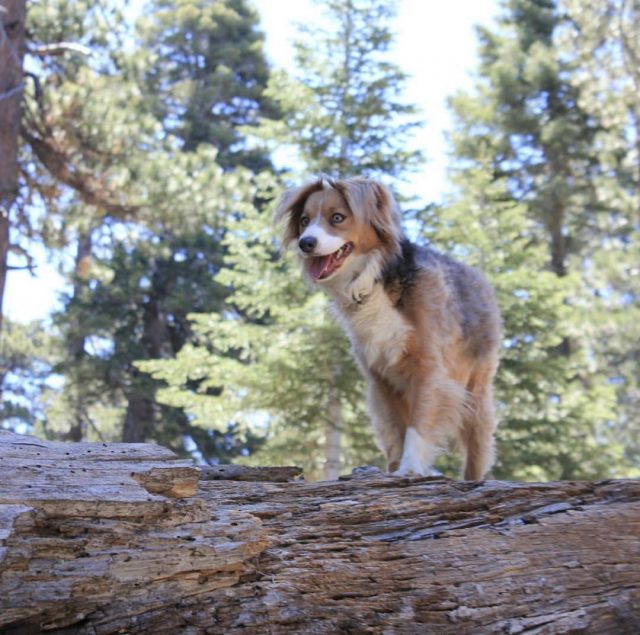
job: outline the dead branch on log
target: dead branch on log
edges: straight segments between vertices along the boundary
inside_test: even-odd
[[[0,632],[109,633],[278,633],[433,633],[458,635],[484,633],[553,633],[636,634],[640,619],[640,483],[634,480],[548,483],[462,482],[439,478],[396,478],[369,468],[341,481],[314,483],[246,480],[252,469],[229,470],[243,480],[219,480],[213,469],[198,483],[199,470],[159,447],[141,444],[55,444],[0,431]]]
[[[290,482],[299,479],[302,475],[302,469],[294,466],[286,467],[276,467],[272,466],[256,467],[250,467],[238,465],[220,465],[216,466],[207,466],[201,468],[200,480],[206,481],[225,480],[253,482],[269,481],[270,482]]]

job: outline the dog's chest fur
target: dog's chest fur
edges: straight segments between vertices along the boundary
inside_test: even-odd
[[[394,307],[389,297],[381,285],[377,285],[364,303],[346,308],[337,306],[338,317],[349,337],[357,358],[370,370],[374,370],[396,384],[393,368],[400,360],[405,351],[407,338],[413,328],[398,309]]]

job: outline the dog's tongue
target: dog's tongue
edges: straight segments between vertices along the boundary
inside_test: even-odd
[[[323,256],[313,257],[309,265],[309,272],[314,280],[319,280],[329,271],[332,259],[333,259],[333,254]]]

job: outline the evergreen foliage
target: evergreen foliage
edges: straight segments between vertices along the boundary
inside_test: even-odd
[[[417,110],[400,99],[406,75],[389,61],[394,4],[380,0],[324,0],[322,24],[304,27],[295,50],[297,73],[272,72],[266,63],[257,14],[248,0],[154,0],[146,4],[137,27],[119,3],[51,0],[29,6],[29,73],[22,128],[21,181],[10,228],[14,255],[29,266],[32,245],[39,243],[68,276],[69,286],[52,324],[5,324],[0,375],[3,426],[27,428],[52,438],[157,441],[197,460],[301,464],[311,479],[367,463],[381,464],[363,407],[363,381],[352,360],[346,338],[333,323],[324,295],[305,286],[292,254],[281,255],[271,219],[275,200],[284,188],[322,171],[336,177],[366,174],[396,187],[423,158],[411,145]],[[524,479],[593,478],[640,474],[639,396],[640,110],[640,12],[637,1],[504,0],[497,28],[479,28],[479,62],[475,89],[450,98],[456,122],[451,134],[453,195],[405,220],[411,235],[484,270],[495,285],[504,320],[505,344],[496,388],[500,418],[497,477]],[[63,54],[35,53],[61,41],[79,45]],[[287,172],[273,173],[287,150]],[[454,464],[446,461],[440,467],[453,476]],[[341,436],[341,456],[335,456],[336,435]]]
[[[187,311],[219,311],[226,291],[212,279],[222,261],[221,242],[227,215],[233,215],[248,191],[243,173],[231,174],[233,166],[269,163],[264,155],[242,151],[238,126],[261,114],[258,100],[267,76],[255,15],[244,2],[209,3],[225,25],[222,35],[217,23],[193,24],[202,39],[207,28],[217,36],[211,47],[219,56],[223,39],[227,38],[226,55],[247,60],[243,72],[235,72],[221,103],[238,104],[245,83],[244,101],[254,100],[231,115],[227,108],[205,132],[206,114],[185,108],[183,123],[198,137],[198,144],[171,134],[170,113],[158,113],[160,99],[151,80],[161,82],[164,90],[180,93],[174,74],[194,72],[193,83],[203,80],[186,57],[175,56],[169,68],[158,63],[151,74],[154,46],[170,47],[166,12],[159,11],[156,29],[149,19],[144,22],[150,39],[137,50],[122,50],[122,38],[132,39],[118,10],[74,14],[66,2],[53,2],[32,13],[33,37],[46,42],[50,39],[79,42],[91,48],[90,64],[80,55],[43,65],[38,94],[26,105],[25,136],[32,154],[25,159],[30,199],[43,201],[47,213],[36,217],[30,232],[52,248],[72,245],[76,253],[70,274],[72,286],[56,319],[67,352],[57,369],[65,378],[50,414],[49,431],[76,440],[90,436],[137,441],[153,438],[183,453],[195,445],[203,460],[224,460],[245,449],[233,441],[235,429],[226,427],[219,434],[193,430],[185,413],[155,403],[156,383],[133,366],[135,360],[174,355],[191,335]],[[244,49],[234,38],[241,31],[245,37]],[[184,17],[185,6],[175,8]],[[94,32],[88,25],[95,18]]]
[[[453,140],[460,199],[443,217],[453,214],[459,229],[464,225],[464,241],[457,244],[469,244],[469,221],[479,214],[483,231],[470,244],[479,245],[491,234],[490,226],[498,221],[500,237],[513,236],[503,247],[522,259],[525,270],[538,272],[534,278],[525,274],[515,287],[501,285],[518,277],[508,257],[494,273],[506,326],[506,348],[498,382],[499,394],[504,406],[499,472],[538,478],[576,478],[611,475],[623,465],[620,438],[614,434],[616,410],[611,376],[597,353],[595,342],[599,329],[592,321],[599,302],[588,277],[594,249],[608,238],[602,219],[613,213],[595,186],[608,171],[598,154],[596,140],[604,125],[597,113],[585,109],[580,85],[573,80],[577,66],[555,43],[564,21],[554,2],[543,0],[510,0],[496,32],[481,29],[479,82],[474,93],[458,95],[451,102],[458,121]],[[493,260],[502,253],[492,244],[484,257]],[[513,210],[511,218],[500,218],[504,208]]]
[[[233,320],[229,323],[215,316],[198,319],[195,328],[218,348],[209,357],[200,350],[188,349],[176,361],[144,364],[172,384],[172,375],[162,371],[169,366],[186,370],[175,387],[184,387],[194,366],[202,373],[204,358],[214,386],[228,385],[215,400],[233,409],[218,415],[223,418],[244,413],[246,426],[256,419],[256,411],[265,415],[257,418],[268,428],[269,439],[255,461],[292,461],[305,466],[308,476],[319,477],[322,466],[327,477],[362,463],[379,462],[363,405],[364,382],[353,361],[346,337],[328,314],[328,302],[324,294],[306,289],[297,266],[289,259],[277,263],[270,218],[254,210],[229,228],[226,264],[218,279],[234,292],[228,299]],[[409,131],[418,124],[402,117],[414,114],[415,109],[398,101],[405,76],[385,58],[392,40],[389,21],[394,12],[391,4],[377,0],[332,0],[325,5],[329,23],[328,30],[314,29],[313,48],[302,40],[295,48],[301,75],[295,78],[276,73],[268,91],[283,117],[280,121],[264,120],[255,135],[293,146],[304,166],[304,175],[296,174],[294,179],[303,179],[310,173],[324,173],[339,177],[358,175],[398,177],[414,166],[421,156],[404,148]],[[197,412],[197,402],[206,410],[209,399],[172,391],[168,400]],[[230,355],[231,350],[239,354],[240,362]]]
[[[3,325],[2,372],[0,376],[2,417],[3,425],[19,430],[34,429],[42,433],[47,433],[43,426],[47,420],[46,410],[48,406],[47,399],[51,386],[57,381],[54,370],[61,353],[59,340],[42,324],[37,321],[23,324],[6,319]]]
[[[618,404],[615,425],[616,436],[624,446],[626,459],[637,468],[640,464],[640,418],[637,411],[640,398],[640,282],[638,259],[640,247],[640,104],[637,97],[640,88],[640,4],[621,0],[607,0],[586,4],[569,0],[563,0],[558,6],[566,17],[556,40],[560,51],[576,67],[571,80],[580,94],[581,107],[599,120],[600,126],[591,150],[602,168],[591,184],[605,212],[599,215],[590,232],[589,243],[581,262],[585,289],[591,296],[584,306],[589,312],[588,331],[594,358],[607,374],[616,389]]]
[[[346,177],[356,175],[381,176],[385,178],[402,177],[422,160],[421,152],[409,149],[411,133],[419,123],[416,119],[417,108],[402,101],[401,95],[406,75],[387,58],[393,43],[391,21],[395,14],[395,3],[378,0],[329,0],[321,3],[327,25],[301,26],[301,38],[295,44],[295,55],[299,73],[292,77],[283,71],[273,73],[268,93],[279,106],[282,117],[276,122],[264,122],[259,135],[278,144],[289,144],[300,159],[305,173],[325,173],[334,177]]]
[[[182,0],[155,0],[147,5],[141,27],[141,45],[149,55],[145,72],[145,92],[155,114],[166,130],[181,139],[183,151],[194,151],[199,144],[213,145],[218,151],[218,163],[226,168],[244,165],[256,171],[270,167],[268,157],[247,147],[241,128],[256,126],[260,117],[278,114],[265,93],[269,72],[263,52],[263,36],[258,27],[258,17],[253,7],[245,0],[206,1]]]

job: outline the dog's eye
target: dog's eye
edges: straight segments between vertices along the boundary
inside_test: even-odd
[[[344,221],[346,217],[342,214],[338,213],[334,213],[331,217],[330,221],[332,225],[338,224]]]
[[[300,219],[300,226],[303,228],[307,227],[307,226],[309,223],[309,218],[305,216]]]

